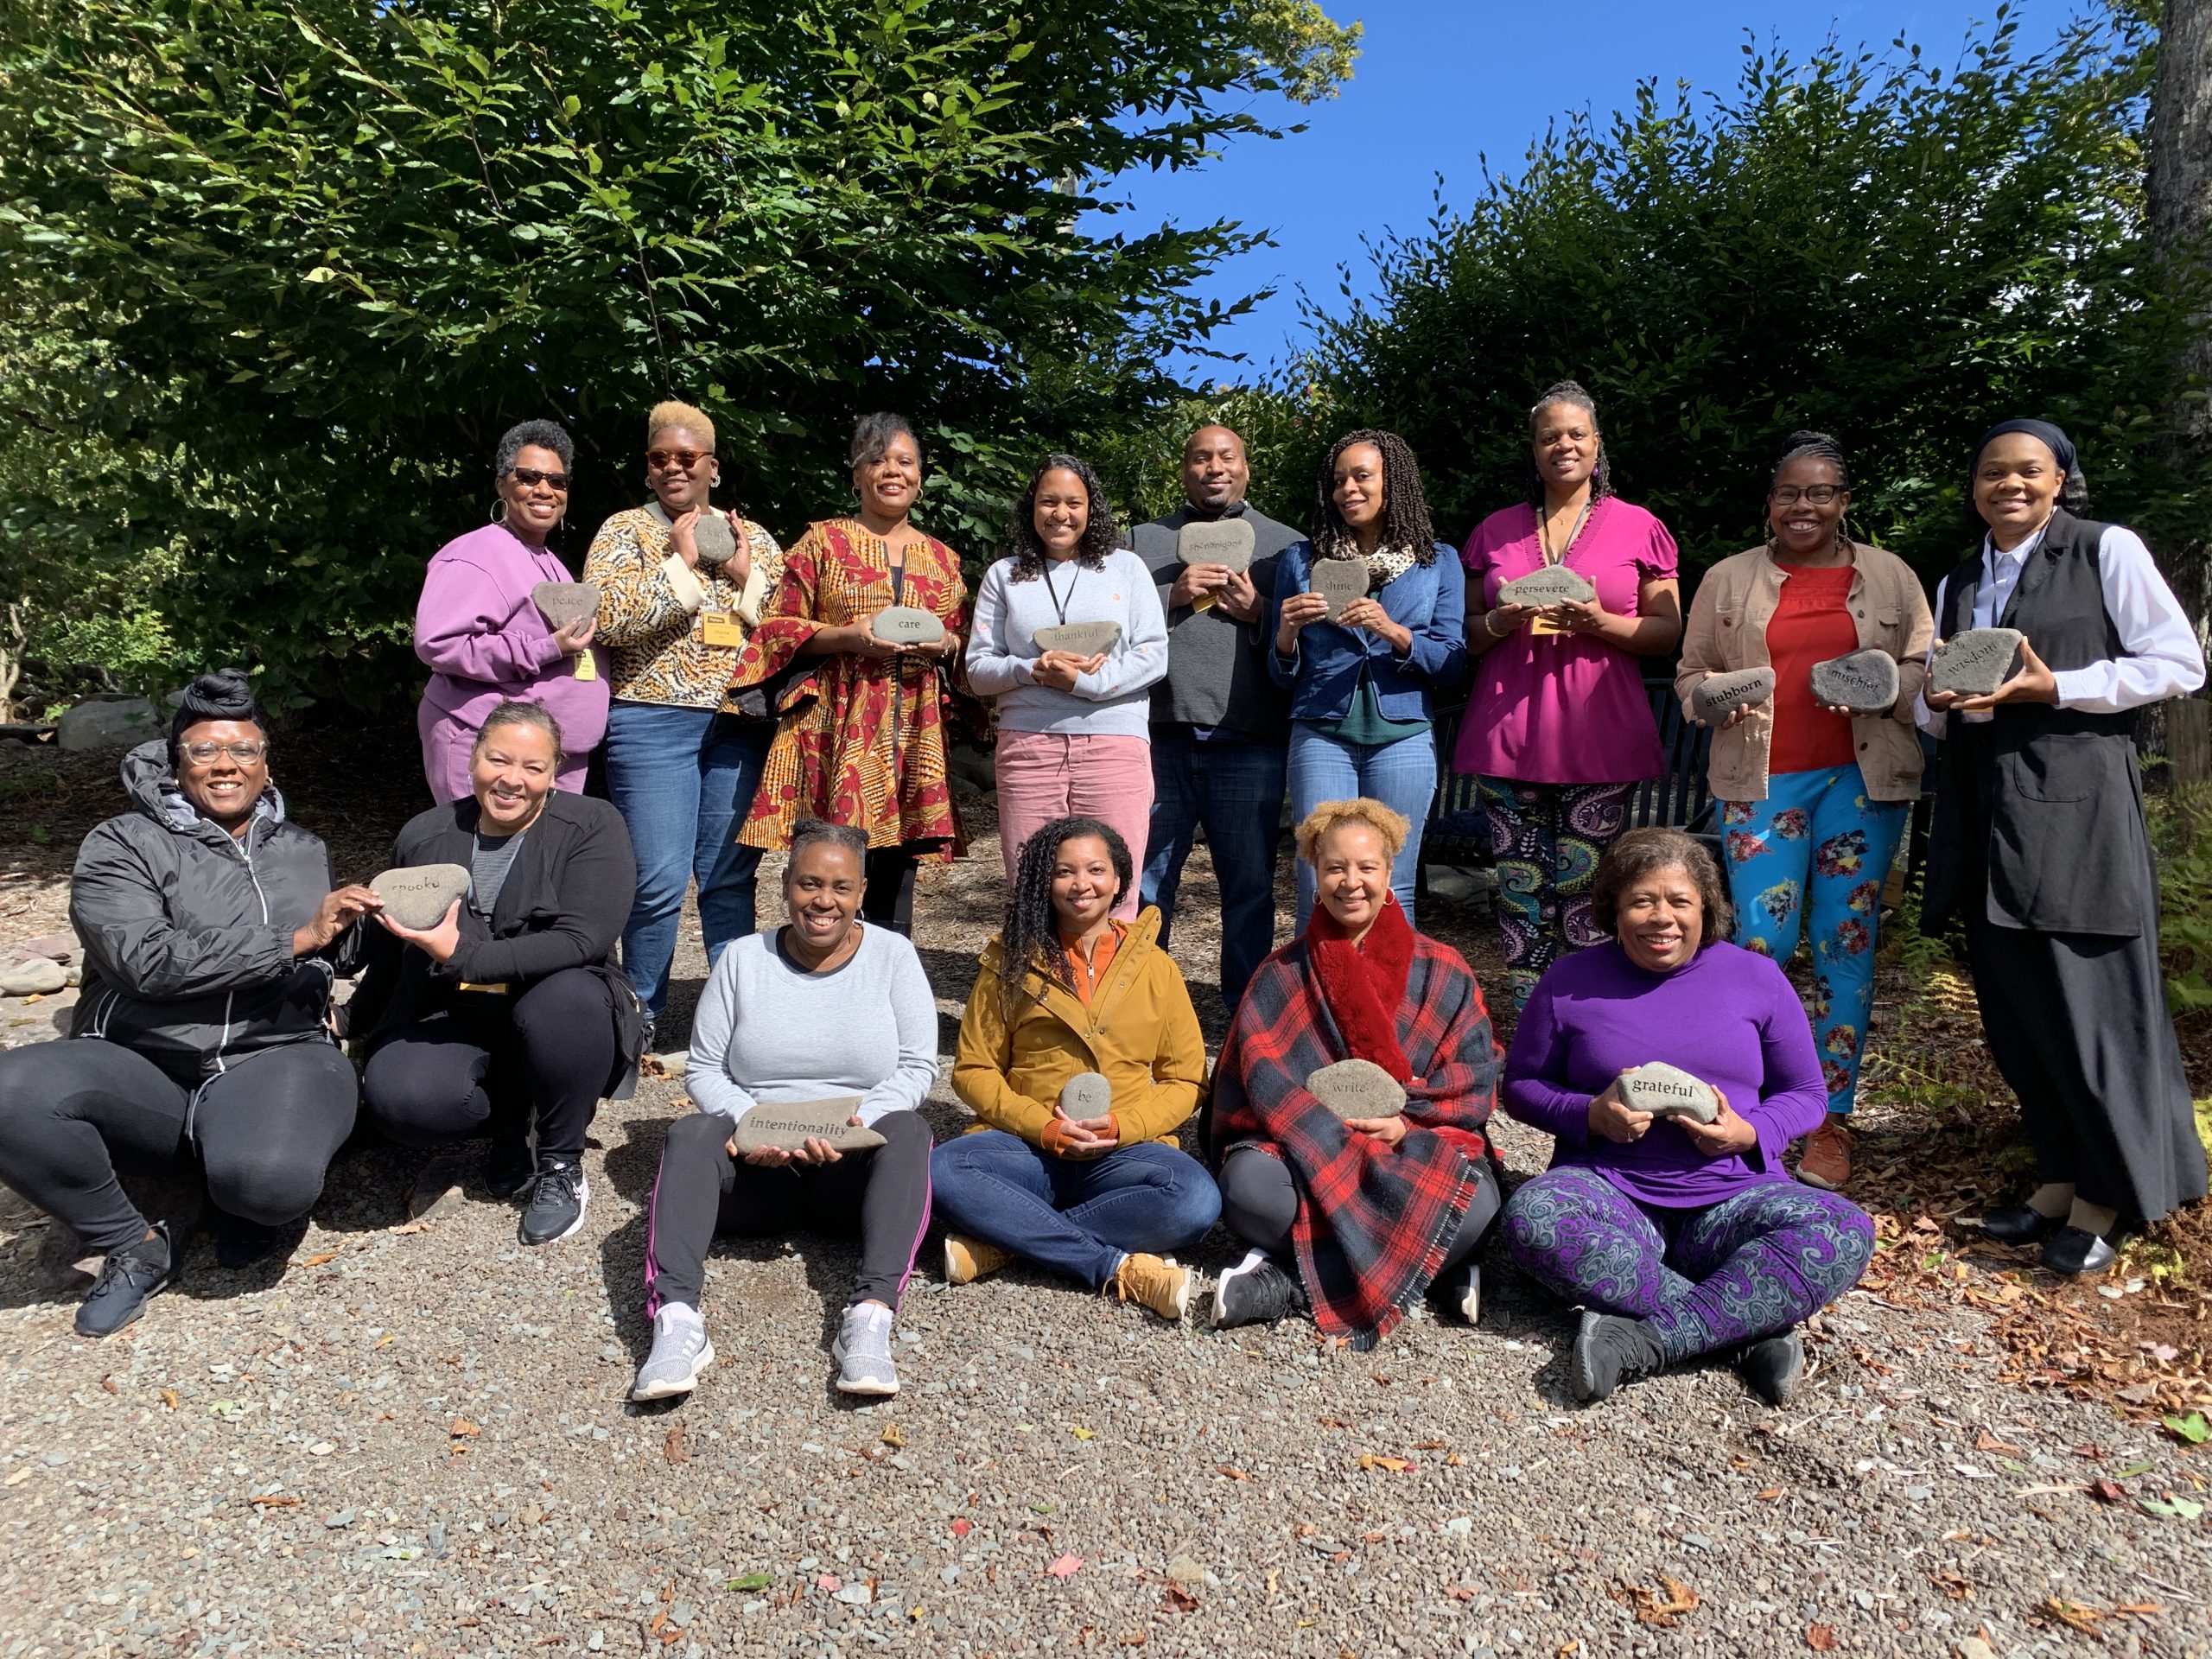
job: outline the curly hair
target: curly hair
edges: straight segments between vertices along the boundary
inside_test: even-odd
[[[1382,461],[1384,493],[1379,549],[1412,552],[1420,564],[1433,564],[1439,553],[1415,454],[1402,435],[1385,430],[1362,428],[1342,435],[1330,449],[1319,469],[1310,538],[1318,556],[1347,558],[1359,556],[1357,538],[1334,504],[1335,468],[1342,455],[1351,448],[1369,444],[1377,448]]]
[[[1298,856],[1317,868],[1319,846],[1330,833],[1346,824],[1362,824],[1372,830],[1382,839],[1393,860],[1405,847],[1412,831],[1408,819],[1373,798],[1359,798],[1320,803],[1297,826],[1294,833]]]
[[[1630,830],[1617,838],[1602,855],[1591,882],[1591,906],[1593,922],[1610,933],[1618,931],[1620,895],[1637,881],[1668,868],[1681,868],[1698,890],[1702,914],[1700,946],[1733,936],[1734,914],[1727,886],[1709,849],[1691,836],[1673,829],[1646,828]]]
[[[515,467],[520,450],[526,447],[538,447],[549,449],[559,458],[564,472],[574,472],[575,448],[569,434],[556,422],[537,418],[514,425],[502,435],[494,455],[494,480],[505,478]]]
[[[1052,898],[1052,887],[1058,851],[1068,840],[1089,836],[1099,839],[1107,848],[1117,882],[1116,902],[1131,889],[1134,879],[1133,861],[1127,843],[1111,826],[1090,816],[1071,815],[1052,820],[1037,830],[1022,846],[1000,935],[1001,957],[998,971],[1008,1009],[1020,1001],[1023,980],[1033,969],[1052,982],[1073,989],[1073,970],[1060,936]]]
[[[1576,380],[1564,379],[1548,387],[1531,407],[1529,416],[1531,451],[1528,477],[1530,504],[1541,510],[1545,501],[1544,480],[1534,457],[1534,443],[1545,412],[1557,404],[1580,409],[1588,417],[1592,430],[1599,442],[1598,458],[1591,479],[1592,503],[1613,493],[1608,454],[1603,443],[1603,429],[1592,395]]]
[[[1011,580],[1021,582],[1040,578],[1050,560],[1034,524],[1037,495],[1046,475],[1057,469],[1073,473],[1084,486],[1088,504],[1088,519],[1077,549],[1076,562],[1085,569],[1100,569],[1116,544],[1115,518],[1103,480],[1091,465],[1079,457],[1058,453],[1049,454],[1034,471],[1025,491],[1014,505],[1010,527],[1014,563]]]

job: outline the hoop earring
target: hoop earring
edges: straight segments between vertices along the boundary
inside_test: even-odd
[[[489,516],[489,521],[493,524],[502,524],[505,522],[507,512],[507,503],[504,497],[496,498]]]

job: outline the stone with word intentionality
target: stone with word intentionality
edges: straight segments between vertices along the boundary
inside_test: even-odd
[[[798,1152],[809,1139],[823,1141],[839,1152],[864,1150],[886,1145],[885,1137],[875,1130],[855,1125],[849,1121],[861,1102],[857,1096],[796,1103],[757,1104],[738,1122],[732,1139],[739,1154],[770,1147]]]
[[[1037,630],[1033,638],[1039,652],[1058,651],[1085,658],[1110,652],[1122,637],[1121,625],[1109,620],[1095,620],[1048,626]]]
[[[2015,629],[2001,628],[1970,629],[1953,636],[1935,651],[1930,659],[1927,690],[1935,692],[1949,691],[1968,696],[1986,696],[1994,693],[2011,675],[2024,635]]]
[[[1058,1108],[1061,1116],[1077,1122],[1091,1121],[1107,1115],[1112,1110],[1112,1090],[1109,1080],[1094,1071],[1077,1073],[1065,1084],[1058,1096]]]
[[[708,508],[702,512],[694,527],[693,535],[699,563],[703,566],[714,567],[725,563],[734,556],[736,550],[734,536],[725,516],[718,509]]]
[[[1217,564],[1236,572],[1248,571],[1254,559],[1255,542],[1253,526],[1246,519],[1224,519],[1214,521],[1196,521],[1185,524],[1178,533],[1177,556],[1185,565]]]
[[[1548,607],[1565,601],[1587,601],[1597,596],[1594,586],[1579,573],[1560,565],[1550,565],[1501,584],[1497,596],[1500,605]]]
[[[1708,1125],[1719,1117],[1719,1098],[1711,1086],[1691,1074],[1665,1063],[1651,1062],[1623,1073],[1618,1080],[1621,1100],[1631,1109],[1660,1116],[1686,1116]]]
[[[875,638],[892,645],[909,645],[938,643],[944,639],[945,632],[942,620],[931,612],[918,607],[892,606],[875,613],[870,626]]]
[[[1350,1058],[1316,1070],[1306,1078],[1306,1090],[1338,1117],[1345,1119],[1380,1118],[1402,1114],[1406,1098],[1405,1090],[1385,1069],[1365,1059]]]
[[[467,893],[472,881],[468,868],[449,862],[386,870],[374,877],[368,885],[382,900],[385,912],[404,926],[418,930],[430,929],[441,922],[452,902]]]
[[[1327,602],[1326,620],[1338,620],[1346,607],[1369,593],[1370,574],[1364,559],[1319,559],[1313,563],[1309,578],[1309,590],[1323,596]]]
[[[1901,694],[1897,663],[1888,652],[1873,647],[1813,664],[1808,674],[1811,691],[1823,707],[1842,707],[1856,714],[1872,715],[1890,714]]]
[[[1692,693],[1692,709],[1696,719],[1714,725],[1726,719],[1736,709],[1765,702],[1773,694],[1776,681],[1771,667],[1762,666],[1713,675],[1694,687]]]
[[[543,582],[533,587],[531,597],[549,626],[557,631],[581,619],[594,616],[601,597],[598,588],[591,583]]]

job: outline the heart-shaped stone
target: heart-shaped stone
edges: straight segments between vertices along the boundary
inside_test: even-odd
[[[1561,565],[1548,565],[1501,584],[1497,594],[1498,604],[1546,607],[1565,601],[1586,601],[1596,598],[1595,586],[1581,575]]]
[[[1691,1074],[1664,1062],[1650,1062],[1623,1073],[1619,1079],[1620,1097],[1631,1109],[1648,1112],[1658,1116],[1685,1116],[1707,1125],[1719,1116],[1719,1098],[1712,1087]]]
[[[1694,687],[1692,693],[1692,710],[1698,721],[1718,725],[1737,709],[1765,702],[1775,690],[1775,674],[1769,665],[1713,675]]]
[[[1178,533],[1177,557],[1185,565],[1205,564],[1220,565],[1236,573],[1249,570],[1255,556],[1255,542],[1254,528],[1246,518],[1226,518],[1214,521],[1194,521],[1185,524]]]
[[[2024,636],[2018,630],[1999,628],[1967,630],[1950,638],[1934,652],[1929,663],[1927,690],[1938,692],[1949,691],[1968,696],[1986,696],[1994,693],[2011,675]]]
[[[1363,1058],[1348,1058],[1319,1069],[1307,1075],[1306,1089],[1340,1119],[1382,1118],[1402,1114],[1406,1100],[1406,1090],[1383,1068]]]
[[[1048,626],[1037,630],[1033,637],[1039,652],[1061,651],[1084,658],[1111,652],[1122,638],[1121,624],[1109,620],[1093,620]]]
[[[550,627],[556,631],[580,619],[595,615],[601,599],[600,590],[594,583],[542,582],[531,589],[531,599]]]
[[[1896,705],[1901,690],[1897,663],[1889,653],[1878,648],[1868,648],[1839,658],[1814,664],[1809,671],[1809,684],[1815,698],[1824,707],[1843,707],[1856,714],[1872,715],[1890,714]]]
[[[1369,594],[1370,570],[1363,558],[1341,559],[1323,558],[1315,560],[1309,575],[1309,589],[1327,601],[1326,620],[1336,621],[1349,605]]]
[[[436,926],[455,899],[466,896],[473,879],[468,868],[449,862],[386,870],[374,877],[368,885],[381,898],[385,912],[403,925],[420,931]]]
[[[1079,1122],[1093,1120],[1105,1116],[1112,1110],[1112,1092],[1110,1082],[1103,1075],[1094,1071],[1084,1071],[1076,1075],[1065,1084],[1058,1096],[1058,1109],[1063,1117]]]
[[[726,517],[720,511],[709,508],[702,512],[694,527],[693,536],[699,563],[702,566],[717,567],[734,557],[736,549],[735,538]]]
[[[885,1137],[875,1130],[854,1125],[849,1121],[860,1106],[860,1096],[849,1096],[801,1102],[757,1104],[737,1122],[732,1140],[740,1154],[768,1147],[799,1151],[809,1139],[820,1139],[839,1152],[864,1150],[886,1145]]]
[[[942,642],[946,633],[943,621],[931,612],[916,607],[893,606],[877,612],[870,626],[875,638],[887,644],[910,645]]]

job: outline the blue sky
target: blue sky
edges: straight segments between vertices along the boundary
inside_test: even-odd
[[[1624,106],[1642,79],[1726,92],[1738,74],[1746,34],[1802,58],[1830,36],[1883,49],[1902,31],[1937,63],[1954,61],[1973,22],[1993,17],[1995,0],[1833,0],[1791,5],[1767,0],[1587,0],[1570,4],[1496,4],[1493,0],[1324,0],[1332,16],[1367,24],[1356,76],[1337,99],[1302,111],[1257,100],[1255,111],[1269,119],[1304,119],[1309,130],[1274,143],[1245,141],[1205,168],[1179,175],[1130,175],[1114,190],[1135,208],[1109,221],[1127,233],[1225,216],[1270,232],[1277,243],[1226,265],[1201,293],[1226,301],[1273,285],[1281,291],[1217,338],[1261,366],[1281,358],[1297,341],[1299,284],[1331,306],[1338,303],[1337,265],[1350,263],[1355,288],[1364,291],[1370,273],[1359,238],[1417,230],[1429,219],[1439,172],[1447,207],[1478,194],[1484,156],[1494,174],[1516,173],[1529,143],[1555,116],[1586,107],[1600,113]],[[2088,0],[2020,0],[2012,7],[2029,49],[2040,49]]]

